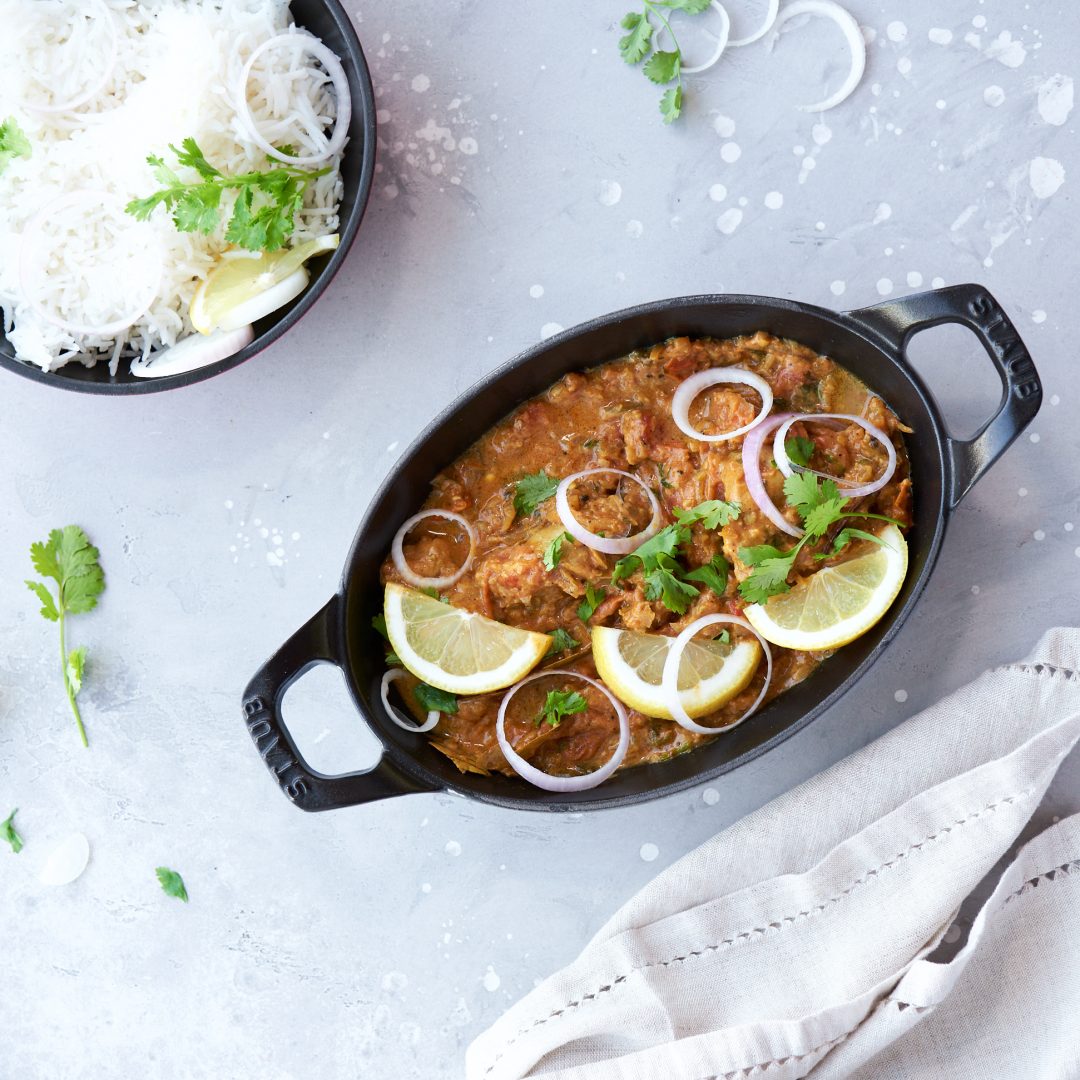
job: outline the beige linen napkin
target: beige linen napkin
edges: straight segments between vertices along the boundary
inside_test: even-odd
[[[1049,631],[1026,662],[996,669],[713,838],[656,878],[609,920],[576,961],[531,992],[474,1042],[467,1054],[467,1080],[506,1080],[538,1075],[556,1080],[706,1080],[875,1077],[919,1078],[1080,1077],[1080,819],[1070,817],[1035,838],[1020,851],[977,916],[964,947],[948,962],[929,959],[963,901],[1010,848],[1040,802],[1059,764],[1080,737],[1080,630]]]

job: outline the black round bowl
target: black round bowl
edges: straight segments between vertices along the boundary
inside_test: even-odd
[[[644,801],[716,777],[765,752],[814,719],[853,685],[901,628],[927,582],[939,552],[949,516],[966,493],[1037,414],[1043,391],[1032,360],[1008,317],[985,288],[963,284],[841,314],[793,301],[750,296],[701,296],[661,301],[604,316],[554,337],[494,372],[436,418],[401,458],[376,495],[356,535],[337,594],[269,659],[244,691],[244,719],[261,757],[287,796],[303,810],[331,809],[410,792],[448,790],[500,806],[539,810],[582,810]],[[843,364],[886,400],[914,431],[907,441],[915,493],[915,522],[909,538],[910,567],[902,592],[887,615],[870,631],[838,652],[812,674],[728,734],[671,761],[624,770],[593,790],[568,794],[546,793],[517,778],[463,774],[422,735],[412,735],[388,719],[380,702],[379,683],[386,664],[370,623],[383,604],[378,571],[398,527],[425,501],[432,478],[508,412],[570,371],[591,367],[677,335],[728,337],[759,330],[794,339]],[[358,709],[384,746],[381,761],[367,772],[327,777],[305,764],[281,719],[280,701],[288,685],[317,662],[339,665]],[[969,441],[951,438],[926,387],[903,355],[909,338],[919,330],[952,321],[975,332],[1002,380],[1003,395],[997,411]]]
[[[122,369],[113,377],[103,360],[89,368],[75,360],[51,373],[17,359],[0,324],[0,367],[49,386],[75,391],[104,394],[148,394],[197,383],[235,367],[256,355],[296,324],[322,294],[343,263],[359,227],[368,200],[376,157],[376,111],[370,75],[358,37],[339,0],[293,0],[290,9],[296,24],[314,33],[340,58],[350,85],[352,108],[349,138],[342,161],[343,196],[340,208],[340,244],[334,252],[315,258],[308,265],[313,280],[297,300],[255,323],[255,338],[248,346],[229,357],[193,371],[156,378],[139,378]]]

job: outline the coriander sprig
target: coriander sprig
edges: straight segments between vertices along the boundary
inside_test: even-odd
[[[39,613],[48,620],[59,623],[61,669],[65,688],[83,745],[88,746],[87,736],[76,698],[81,689],[87,650],[82,646],[67,652],[65,635],[67,614],[87,613],[96,606],[98,597],[105,588],[104,574],[98,561],[99,553],[79,526],[71,525],[51,531],[47,542],[31,545],[31,558],[34,568],[42,577],[54,580],[58,587],[56,597],[44,582],[27,580],[26,585],[36,594],[42,605]]]
[[[710,0],[642,0],[643,11],[626,13],[620,24],[628,33],[619,40],[619,52],[626,63],[635,66],[645,60],[643,72],[649,80],[659,85],[671,84],[674,80],[676,85],[667,89],[661,97],[660,110],[665,123],[671,123],[680,116],[684,98],[681,49],[668,19],[659,9],[678,10],[691,15],[702,14],[710,5]],[[649,16],[655,16],[671,36],[673,51],[655,50],[654,39],[656,28]]]
[[[32,153],[32,145],[14,117],[9,115],[0,125],[0,173],[4,172],[10,162],[17,157],[28,159]]]
[[[830,479],[819,480],[813,473],[794,473],[785,480],[784,489],[788,504],[796,508],[803,522],[804,534],[795,546],[786,552],[768,544],[742,548],[739,553],[743,562],[752,568],[751,572],[739,585],[739,593],[750,603],[763,604],[771,597],[790,591],[787,581],[799,553],[805,545],[823,537],[831,526],[846,518],[864,518],[880,520],[899,526],[900,522],[886,516],[870,513],[851,513],[846,509],[851,500],[841,495],[837,484]],[[886,546],[881,537],[848,525],[836,536],[832,550],[815,556],[820,561],[840,552],[852,539],[862,539]]]
[[[282,248],[295,229],[295,213],[303,207],[306,189],[315,179],[328,173],[331,169],[305,170],[286,165],[271,169],[227,176],[210,164],[193,137],[183,139],[181,150],[171,143],[169,148],[176,157],[178,166],[193,169],[201,179],[195,182],[186,182],[156,154],[146,158],[162,188],[149,196],[129,202],[125,211],[140,220],[146,220],[160,203],[172,211],[173,222],[179,231],[209,234],[217,228],[221,219],[221,204],[226,191],[235,190],[237,194],[225,235],[226,241],[249,250],[272,252]]]
[[[587,711],[588,705],[587,701],[582,694],[574,691],[549,691],[540,715],[535,721],[538,728],[545,720],[551,727],[557,727],[565,716]]]

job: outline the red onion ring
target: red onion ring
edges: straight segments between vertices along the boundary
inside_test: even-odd
[[[721,367],[707,370],[694,374],[682,382],[675,392],[672,401],[672,416],[677,426],[687,435],[696,440],[704,442],[719,442],[729,440],[745,434],[762,422],[772,408],[773,392],[766,380],[746,369],[735,367]],[[732,431],[717,435],[707,435],[698,431],[690,424],[689,409],[696,397],[704,390],[712,386],[726,383],[734,383],[746,385],[758,392],[762,399],[762,405],[758,414],[752,422]]]
[[[765,441],[770,432],[779,425],[802,418],[805,414],[781,413],[767,418],[750,433],[745,440],[742,449],[742,462],[747,488],[755,503],[761,511],[777,528],[788,535],[798,538],[803,535],[803,530],[787,521],[768,495],[761,475],[760,454]]]
[[[624,555],[629,554],[659,531],[662,520],[662,512],[658,498],[640,477],[628,472],[612,468],[593,468],[570,475],[560,482],[556,491],[556,509],[564,528],[578,541],[590,548],[605,554]],[[641,486],[649,500],[653,516],[646,528],[628,538],[606,538],[590,531],[580,524],[572,513],[568,499],[568,491],[571,485],[580,479],[595,474],[613,474],[631,479]]]
[[[841,493],[848,498],[858,498],[875,493],[887,484],[895,472],[897,465],[897,457],[894,445],[884,431],[860,417],[852,414],[823,414],[798,415],[784,421],[776,431],[773,448],[775,461],[785,477],[790,476],[797,471],[802,472],[809,471],[823,478],[832,480],[843,487]],[[859,426],[886,449],[888,460],[884,471],[879,478],[867,484],[853,485],[839,478],[792,464],[786,451],[785,440],[792,425],[799,421],[840,420]]]
[[[313,165],[332,157],[341,149],[347,136],[352,114],[351,94],[347,78],[338,57],[320,40],[309,34],[285,33],[271,38],[254,50],[241,72],[234,90],[235,105],[239,119],[254,143],[275,160],[295,165]],[[331,79],[334,88],[337,113],[333,132],[322,152],[303,156],[294,156],[282,153],[260,135],[247,102],[247,87],[255,61],[267,50],[283,42],[292,43],[301,38],[306,49],[322,63]]]
[[[93,325],[66,321],[50,310],[35,297],[31,282],[31,271],[40,265],[40,234],[46,221],[61,211],[87,202],[120,209],[117,217],[130,231],[139,230],[148,237],[147,250],[152,251],[156,248],[160,259],[161,253],[147,226],[133,221],[124,215],[122,199],[101,190],[83,189],[60,196],[39,210],[26,226],[22,234],[19,261],[20,287],[27,301],[39,316],[51,324],[72,334],[92,336],[111,337],[130,327],[144,315],[158,295],[163,269],[159,262],[157,275],[148,277],[148,286],[128,314],[109,323]]]
[[[549,669],[525,677],[508,690],[499,707],[496,729],[498,743],[508,763],[519,776],[538,787],[551,792],[571,792],[587,790],[597,786],[610,777],[621,764],[628,750],[630,735],[629,722],[625,707],[601,682],[579,673],[564,669]],[[505,734],[505,721],[508,704],[517,691],[529,682],[546,676],[566,676],[584,681],[602,692],[612,704],[618,717],[620,732],[619,742],[610,760],[595,771],[584,776],[570,777],[556,777],[543,772],[530,764],[514,750]]]
[[[772,656],[768,642],[743,617],[721,614],[702,616],[680,632],[669,649],[662,675],[661,686],[665,704],[673,717],[682,727],[694,733],[710,735],[728,731],[742,722],[758,708],[770,684],[772,675]],[[683,708],[678,690],[678,678],[682,657],[686,646],[698,632],[708,626],[720,623],[734,624],[749,630],[757,639],[763,648],[767,665],[766,677],[761,690],[751,706],[734,722],[719,728],[710,728],[696,723]]]
[[[399,679],[405,677],[406,673],[402,668],[391,668],[384,673],[381,682],[381,700],[390,718],[400,727],[407,731],[414,733],[424,733],[431,730],[438,724],[441,713],[436,710],[430,710],[424,724],[418,725],[410,719],[404,718],[394,706],[390,703],[388,694],[390,684]]]
[[[102,16],[107,20],[110,33],[110,50],[108,58],[102,67],[102,73],[98,80],[82,93],[59,104],[47,105],[39,105],[23,102],[24,106],[30,111],[47,114],[63,113],[72,111],[94,98],[107,84],[112,75],[118,60],[119,43],[116,22],[104,0],[91,0],[92,4],[99,9]]]
[[[402,578],[415,588],[428,588],[439,589],[451,587],[465,574],[472,564],[478,540],[474,527],[460,514],[452,511],[434,509],[420,512],[406,520],[395,535],[392,544],[391,553],[395,567]],[[426,577],[416,574],[408,565],[403,554],[403,541],[408,532],[417,524],[428,517],[437,517],[452,521],[462,526],[469,538],[470,546],[469,552],[463,564],[452,574],[440,577]]]

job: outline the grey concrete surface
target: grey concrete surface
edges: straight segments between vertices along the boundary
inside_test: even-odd
[[[991,664],[1021,656],[1045,628],[1080,619],[1080,400],[1075,361],[1075,185],[1080,177],[1072,99],[1080,11],[1062,2],[848,0],[871,39],[867,75],[850,101],[820,118],[795,109],[837,83],[845,63],[835,30],[819,20],[784,35],[772,57],[761,45],[738,50],[688,85],[686,116],[672,129],[659,124],[656,89],[618,60],[615,24],[629,3],[509,5],[486,0],[399,5],[350,2],[380,92],[380,168],[367,219],[343,273],[303,325],[257,359],[209,383],[159,397],[109,400],[59,393],[4,374],[0,400],[0,817],[14,805],[28,846],[17,858],[0,850],[0,908],[4,924],[0,1077],[428,1078],[460,1076],[466,1043],[536,981],[570,959],[613,910],[650,876],[735,819],[850,752]],[[268,777],[240,722],[240,690],[259,662],[331,594],[357,521],[385,471],[424,424],[460,390],[553,328],[648,299],[705,291],[759,292],[848,309],[932,284],[982,281],[1011,312],[1036,357],[1047,391],[1042,415],[957,512],[930,590],[888,654],[841,704],[782,747],[714,785],[630,810],[553,818],[490,809],[447,796],[414,796],[317,817],[296,812]],[[54,637],[23,586],[29,543],[65,522],[80,522],[100,546],[109,584],[99,610],[71,625],[92,656],[83,703],[92,748],[79,747],[57,677]],[[319,669],[289,692],[285,712],[315,767],[341,771],[372,759],[374,745],[332,669]],[[999,391],[984,354],[963,330],[921,334],[910,350],[958,433],[970,432],[993,410]],[[91,864],[74,885],[48,890],[36,875],[52,844],[75,829],[90,837]],[[1068,760],[1044,809],[1046,817],[1080,810],[1080,762]],[[162,896],[153,873],[161,863],[181,871],[192,895],[187,906]],[[730,5],[740,33],[764,6]],[[687,52],[704,43],[685,30]]]

